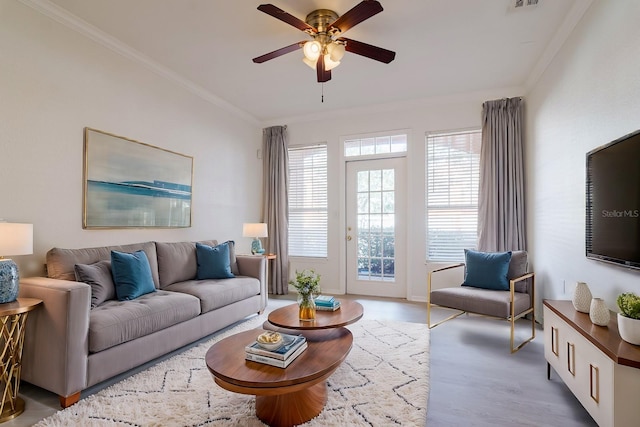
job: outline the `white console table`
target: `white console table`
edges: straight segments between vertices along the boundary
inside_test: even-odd
[[[549,380],[552,367],[598,424],[602,427],[636,427],[640,425],[640,346],[634,346],[622,340],[618,332],[616,315],[612,312],[610,321],[607,327],[596,326],[591,322],[588,314],[577,312],[570,301],[544,300],[544,347],[547,364],[547,376]]]

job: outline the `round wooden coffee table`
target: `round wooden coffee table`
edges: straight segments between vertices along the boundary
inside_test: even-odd
[[[256,395],[256,415],[269,426],[293,426],[309,421],[321,412],[327,400],[327,389],[326,380],[337,369],[347,356],[352,346],[353,336],[347,328],[338,327],[324,332],[320,335],[306,336],[308,348],[285,369],[245,360],[245,346],[253,342],[264,329],[256,329],[239,333],[226,338],[213,345],[208,351],[205,358],[207,366],[217,384],[227,390],[238,393]]]
[[[360,303],[350,300],[340,300],[341,306],[338,310],[332,311],[328,311],[316,310],[316,319],[312,321],[303,321],[299,320],[298,304],[291,304],[275,310],[268,315],[268,322],[273,325],[281,328],[297,330],[309,330],[339,328],[353,323],[359,320],[363,315],[363,307]]]

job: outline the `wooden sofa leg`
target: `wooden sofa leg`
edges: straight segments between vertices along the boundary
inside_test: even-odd
[[[68,407],[78,402],[80,398],[81,392],[77,392],[69,396],[59,396],[59,398],[60,404],[63,409]]]

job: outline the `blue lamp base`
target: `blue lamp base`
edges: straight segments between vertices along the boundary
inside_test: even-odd
[[[261,242],[258,238],[254,238],[251,245],[251,253],[255,255],[256,254],[264,254],[265,251],[262,246]]]
[[[0,303],[14,302],[17,299],[19,286],[19,277],[18,268],[14,261],[10,259],[0,259]]]

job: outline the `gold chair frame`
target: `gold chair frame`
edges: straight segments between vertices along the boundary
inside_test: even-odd
[[[509,280],[510,294],[510,315],[506,318],[459,310],[454,307],[441,306],[436,304],[431,304],[432,278],[433,274],[460,267],[464,267],[464,263],[457,264],[433,270],[428,273],[427,284],[428,290],[427,313],[427,323],[430,330],[447,321],[458,317],[464,314],[471,313],[508,321],[510,322],[510,349],[512,354],[516,352],[526,344],[535,338],[535,273],[531,272],[521,276]],[[531,307],[516,316],[514,302],[515,284],[528,279],[531,279],[530,289]],[[515,347],[515,321],[530,314],[531,321],[531,336]],[[431,325],[431,305],[438,307],[461,311]]]

